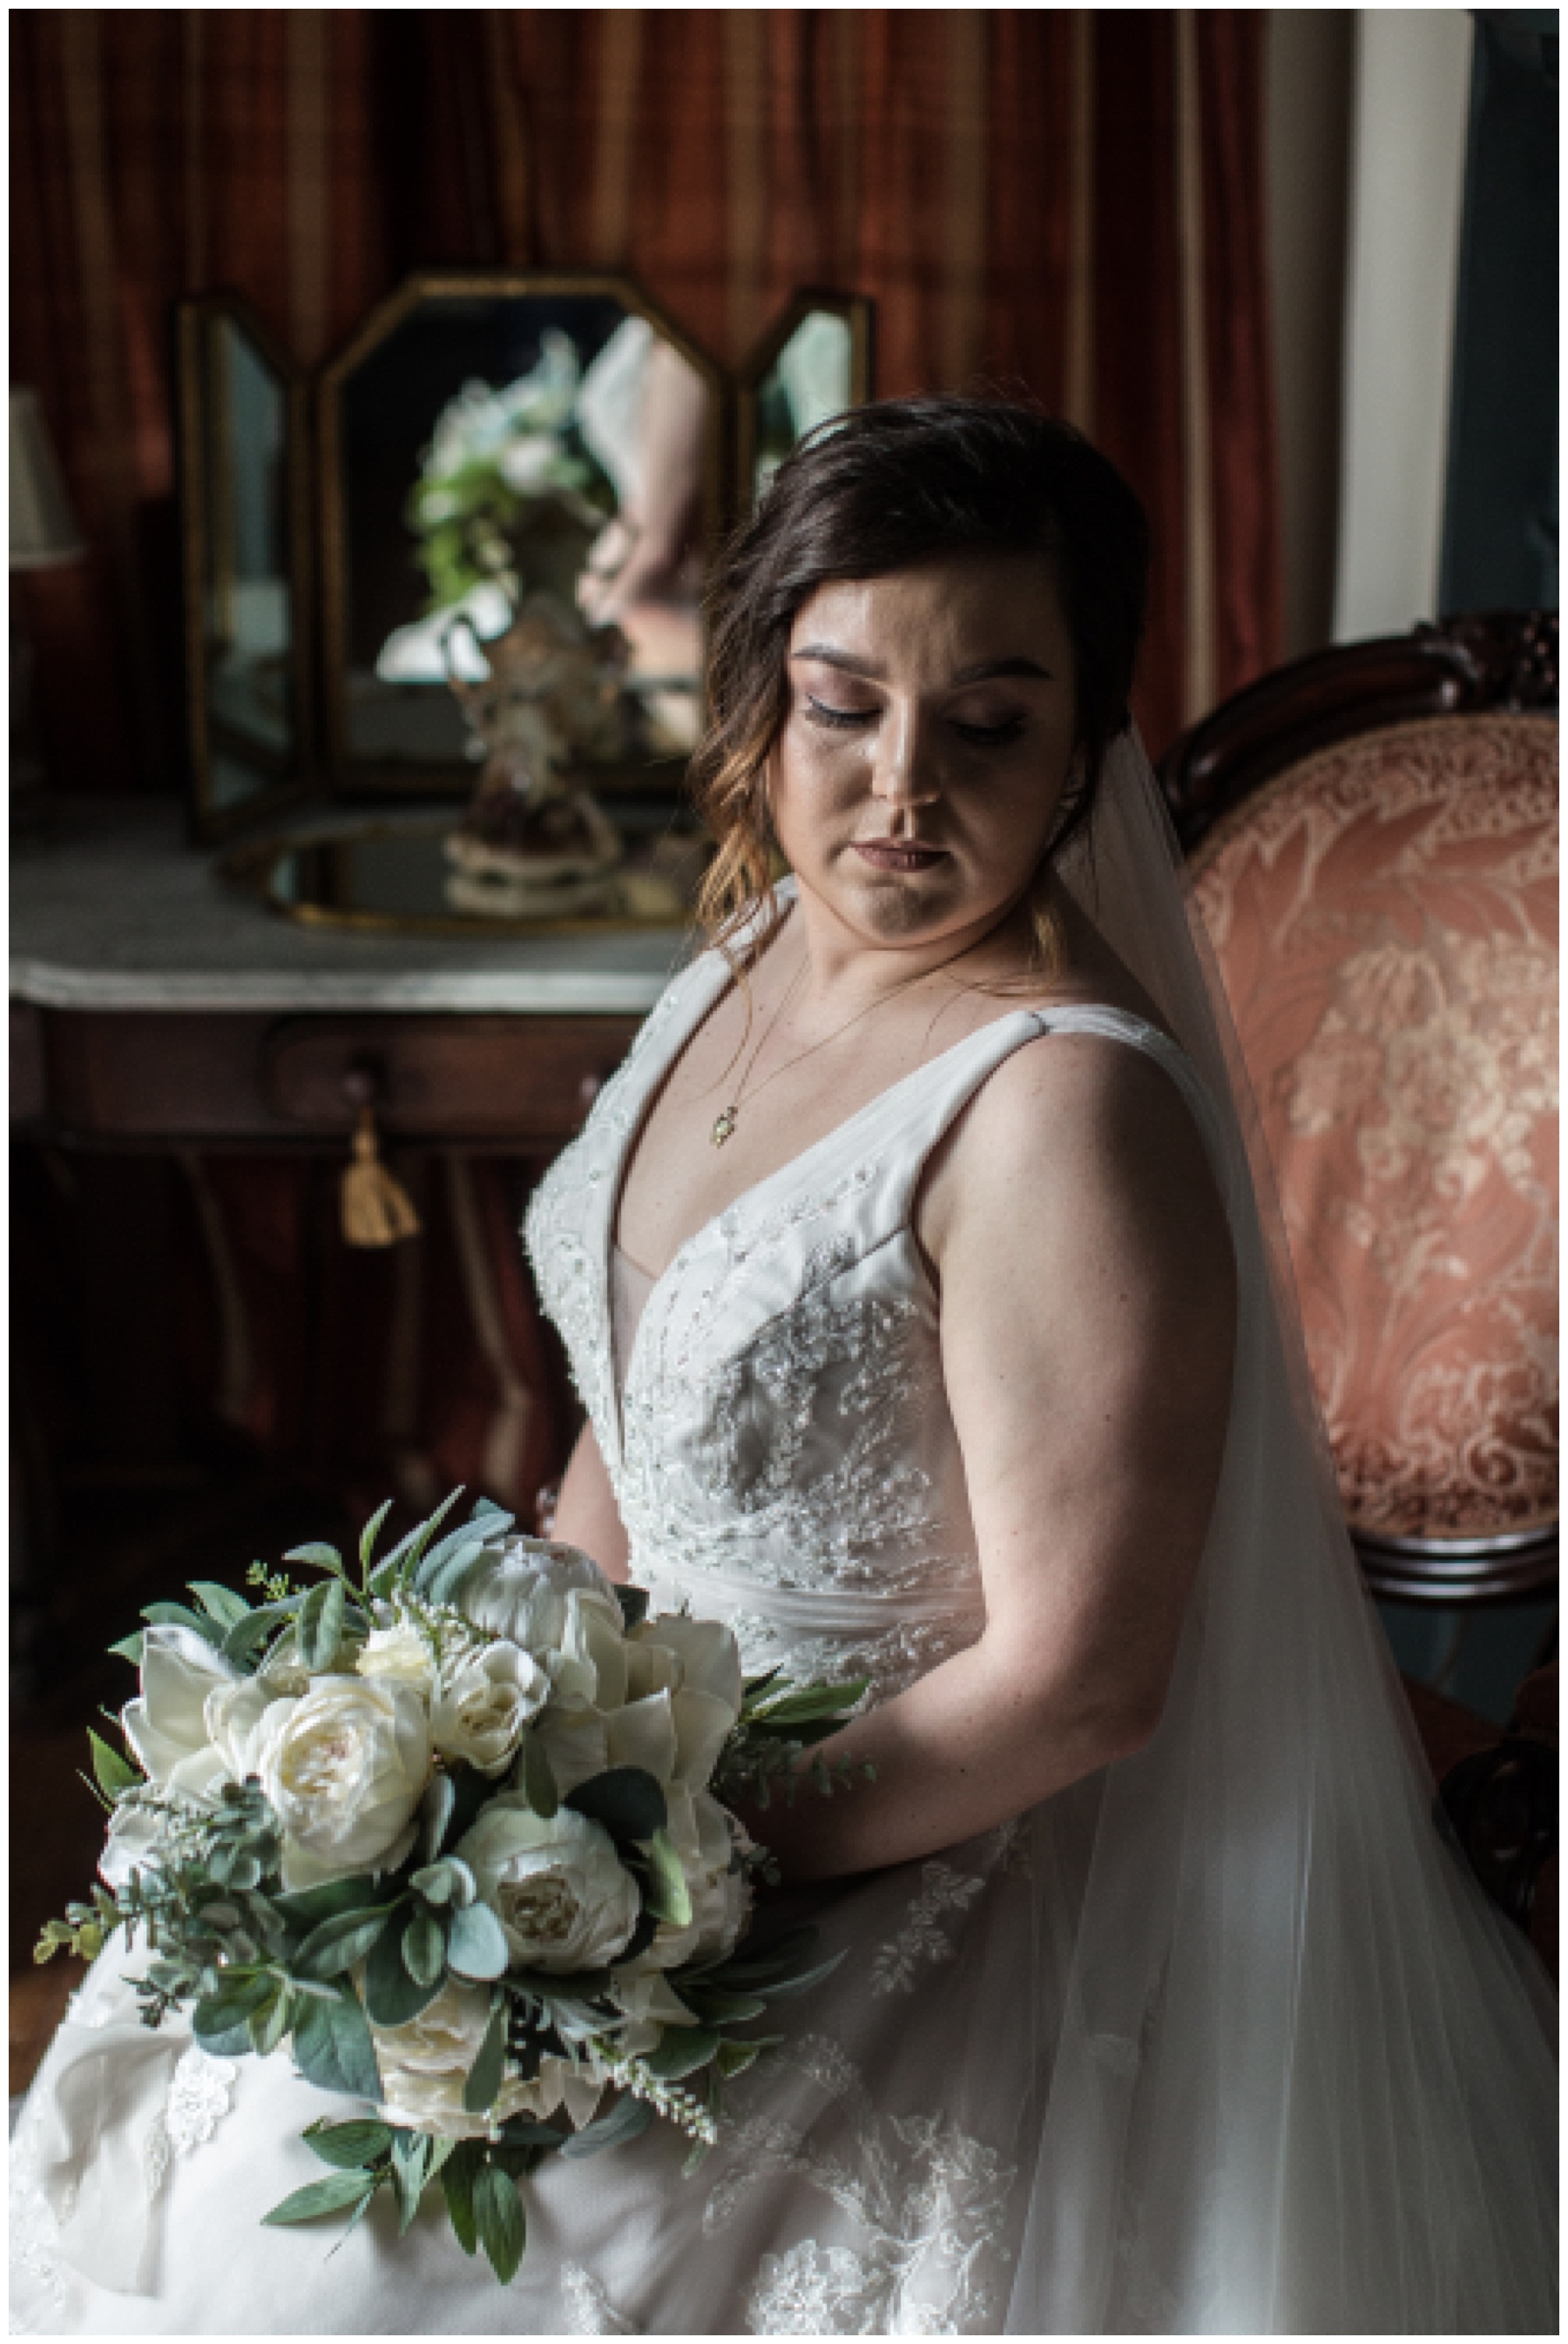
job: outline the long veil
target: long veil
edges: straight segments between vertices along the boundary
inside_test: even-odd
[[[1151,1745],[1038,1811],[1036,1854],[1077,1915],[1070,1943],[1040,1946],[1041,1967],[1063,1981],[1060,2021],[1034,2066],[1038,2157],[1004,2332],[1553,2332],[1554,2086],[1549,1985],[1533,1951],[1493,1906],[1441,1833],[1412,1724],[1345,1532],[1306,1369],[1286,1258],[1239,1051],[1147,757],[1130,734],[1112,747],[1091,829],[1064,859],[1063,880],[1156,1001],[1213,1100],[1241,1294],[1232,1410],[1221,1490],[1163,1719]]]

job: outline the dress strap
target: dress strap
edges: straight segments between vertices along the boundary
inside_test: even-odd
[[[899,1096],[905,1085],[887,1096],[887,1106],[902,1105],[898,1139],[889,1147],[883,1211],[888,1217],[906,1218],[929,1157],[962,1110],[999,1066],[1018,1049],[1050,1034],[1089,1033],[1122,1043],[1153,1058],[1175,1083],[1197,1126],[1228,1213],[1231,1206],[1230,1159],[1216,1104],[1188,1055],[1157,1026],[1130,1012],[1109,1005],[1084,1005],[1046,1009],[1021,1009],[988,1024],[925,1068],[913,1114]]]

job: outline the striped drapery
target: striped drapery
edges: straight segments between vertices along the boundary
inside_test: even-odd
[[[55,772],[75,786],[174,785],[180,729],[168,307],[178,293],[229,286],[246,294],[303,363],[316,362],[416,263],[626,267],[719,359],[738,360],[799,284],[833,285],[876,299],[879,390],[1020,386],[1081,422],[1126,470],[1151,508],[1160,551],[1140,711],[1151,748],[1277,657],[1281,605],[1265,273],[1259,13],[1083,10],[35,10],[13,11],[14,378],[39,388],[91,546],[87,563],[28,581],[43,720]]]
[[[1126,470],[1151,509],[1159,553],[1139,712],[1151,749],[1278,656],[1277,527],[1265,285],[1259,13],[1096,10],[205,10],[13,11],[14,379],[38,388],[90,548],[85,563],[25,580],[46,751],[57,782],[84,788],[177,786],[182,696],[169,308],[178,294],[229,287],[246,294],[303,366],[316,364],[410,267],[442,263],[627,268],[719,359],[738,361],[800,285],[868,293],[876,301],[878,389],[1021,388],[1081,424]],[[413,1504],[463,1479],[523,1508],[560,1460],[569,1420],[518,1257],[515,1221],[529,1167],[447,1157],[407,1162],[427,1233],[387,1255],[348,1255],[336,1237],[335,1167],[234,1158],[192,1159],[171,1287],[186,1295],[191,1391],[250,1445],[373,1499],[393,1487]]]

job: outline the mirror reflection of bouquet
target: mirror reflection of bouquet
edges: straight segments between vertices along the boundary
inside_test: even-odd
[[[473,379],[441,410],[406,513],[428,587],[427,614],[461,607],[477,588],[492,584],[515,603],[528,591],[548,591],[573,607],[578,578],[590,546],[615,510],[615,490],[575,421],[582,369],[571,338],[557,328],[543,333],[539,361],[530,372],[499,389]]]
[[[642,1591],[613,1584],[578,1550],[515,1533],[512,1517],[483,1500],[462,1527],[437,1536],[455,1497],[377,1563],[373,1556],[386,1506],[366,1528],[356,1570],[328,1545],[303,1545],[284,1560],[319,1575],[307,1589],[255,1566],[256,1601],[214,1581],[193,1584],[194,1604],[153,1603],[143,1632],[114,1648],[140,1665],[141,1692],[121,1713],[127,1757],[94,1733],[93,1765],[110,1818],[100,1886],[43,1932],[39,1960],[64,1946],[92,1959],[119,1932],[150,1956],[136,1988],[148,2026],[189,2005],[196,2042],[216,2056],[289,2053],[308,2083],[358,2105],[307,2127],[303,2141],[327,2167],[265,2218],[276,2225],[364,2212],[387,2187],[406,2231],[435,2182],[460,2245],[510,2279],[527,2243],[522,2181],[548,2155],[584,2156],[666,2121],[690,2137],[694,2164],[716,2137],[725,2086],[779,2039],[746,2030],[835,1965],[817,1961],[809,1928],[767,1939],[752,1928],[755,1881],[775,1875],[724,1799],[849,1780],[849,1770],[804,1754],[842,1724],[865,1689],[745,1677],[729,1629],[684,1613],[649,1617]]]

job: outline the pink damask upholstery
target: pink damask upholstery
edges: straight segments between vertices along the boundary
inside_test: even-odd
[[[1352,1528],[1382,1536],[1471,1537],[1547,1526],[1556,1518],[1555,1214],[1556,1086],[1555,722],[1547,717],[1491,714],[1421,721],[1364,734],[1292,766],[1232,810],[1195,857],[1196,894],[1221,965],[1275,1170],[1316,1381]]]

